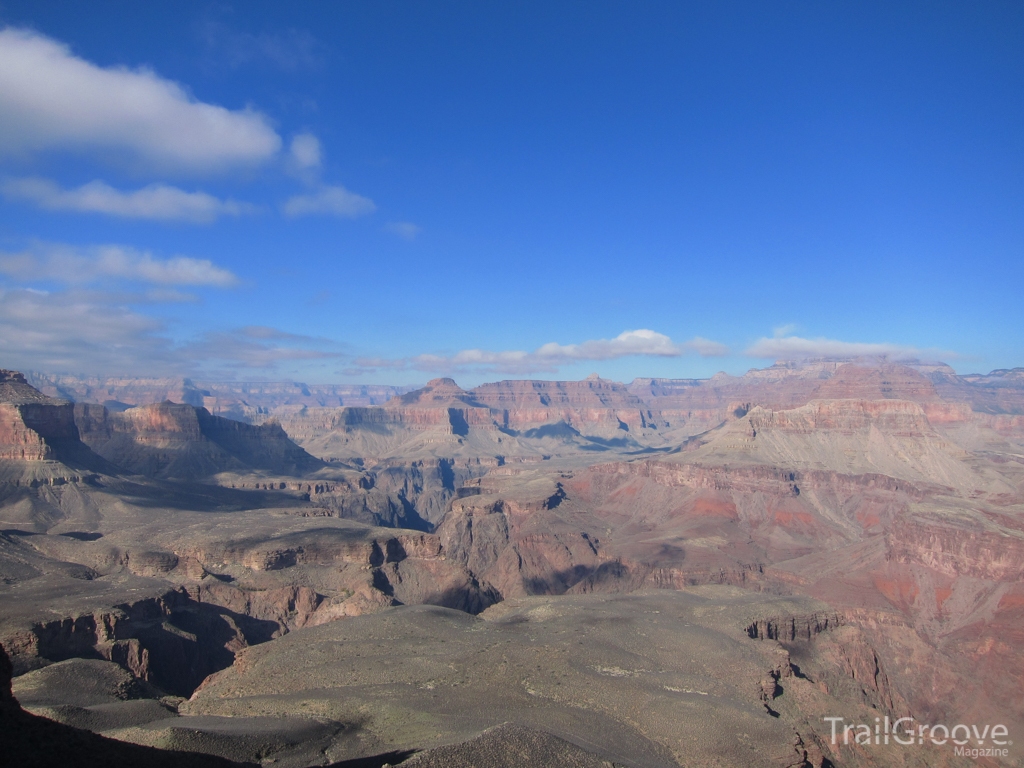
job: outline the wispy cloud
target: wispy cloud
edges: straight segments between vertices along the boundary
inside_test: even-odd
[[[257,207],[251,204],[230,200],[222,200],[203,192],[188,192],[179,188],[162,184],[153,184],[141,189],[126,192],[118,190],[101,181],[97,180],[74,189],[66,190],[49,180],[33,177],[0,181],[0,191],[6,198],[27,200],[47,209],[106,214],[120,217],[157,220],[177,220],[198,223],[209,223],[224,215],[235,216],[256,212]]]
[[[0,288],[0,347],[3,351],[5,366],[57,372],[76,372],[91,373],[149,371],[164,373],[173,369],[166,360],[172,349],[171,341],[160,335],[162,323],[140,314],[123,305],[103,301],[100,297],[74,292],[50,293],[23,289],[7,290]]]
[[[320,141],[315,135],[308,133],[302,133],[293,137],[290,146],[290,154],[292,161],[298,169],[302,170],[319,168],[322,161],[322,151]]]
[[[121,246],[107,245],[83,248],[54,244],[40,244],[28,250],[18,253],[0,253],[0,273],[23,282],[47,280],[71,284],[88,284],[104,279],[116,279],[167,286],[208,286],[225,288],[236,284],[239,280],[232,272],[217,266],[208,260],[182,256],[161,259],[147,252]]]
[[[390,222],[385,225],[385,230],[402,238],[410,242],[416,239],[419,234],[422,230],[418,225],[410,222]]]
[[[325,339],[290,333],[263,326],[248,326],[228,331],[207,333],[200,340],[184,345],[180,350],[180,355],[195,365],[211,366],[216,365],[271,371],[283,363],[333,359],[344,356],[335,343]]]
[[[341,186],[321,185],[311,193],[296,195],[287,200],[283,206],[284,213],[290,217],[297,217],[316,214],[352,218],[369,214],[375,211],[376,207],[372,200],[349,191]]]
[[[217,63],[223,63],[234,69],[250,64],[265,62],[285,71],[293,71],[318,68],[323,63],[325,48],[310,32],[294,28],[280,31],[255,34],[236,30],[221,22],[210,20],[198,27],[200,34],[207,47],[210,57]]]
[[[682,345],[685,351],[695,353],[703,357],[723,357],[728,356],[731,352],[730,348],[724,344],[701,337],[697,336]]]
[[[728,354],[728,347],[700,337],[676,344],[669,336],[646,329],[624,332],[613,339],[588,340],[578,344],[564,345],[552,342],[544,345],[533,351],[490,351],[478,349],[463,350],[452,355],[421,355],[401,359],[363,358],[355,360],[350,372],[371,372],[378,369],[409,369],[427,372],[466,372],[525,374],[540,372],[555,372],[562,366],[576,362],[608,360],[631,356],[677,357],[690,353],[706,356],[719,356]]]
[[[67,46],[30,30],[7,28],[0,31],[0,152],[23,154],[44,150],[95,150],[130,154],[134,160],[170,170],[205,173],[243,164],[264,162],[279,153],[281,140],[264,115],[250,109],[231,110],[194,99],[183,87],[144,68],[100,67],[73,54]]]
[[[722,355],[726,350],[723,346],[699,337],[681,344],[674,343],[668,336],[648,329],[626,331],[613,339],[589,340],[579,344],[561,345],[553,342],[543,345],[532,354],[541,359],[562,360],[605,360],[635,355],[661,356],[676,357],[690,351],[705,355]]]
[[[43,371],[108,375],[213,375],[231,378],[237,370],[269,376],[290,363],[306,363],[317,360],[331,360],[343,356],[337,345],[328,341],[260,326],[211,332],[184,343],[173,342],[164,323],[135,311],[125,300],[133,297],[82,290],[52,292],[0,288],[0,343],[5,367]]]
[[[936,350],[922,350],[911,346],[888,343],[872,343],[850,342],[824,338],[810,339],[792,335],[778,335],[772,338],[764,337],[758,340],[746,350],[745,354],[753,357],[780,360],[792,360],[814,358],[849,358],[865,356],[884,356],[894,359],[908,359],[939,355],[949,358],[953,354]]]

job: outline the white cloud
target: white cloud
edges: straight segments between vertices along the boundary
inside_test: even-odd
[[[296,217],[314,214],[323,214],[349,218],[353,218],[371,213],[376,210],[375,204],[369,199],[354,193],[340,186],[321,185],[314,193],[292,196],[283,206],[284,213],[290,217]]]
[[[322,153],[320,141],[317,137],[309,133],[303,133],[295,136],[292,140],[290,147],[290,153],[293,161],[298,169],[303,170],[319,168],[322,161]]]
[[[58,373],[80,373],[102,375],[206,375],[233,378],[237,371],[273,373],[286,363],[333,359],[341,355],[330,342],[262,327],[208,333],[191,342],[176,344],[168,335],[164,323],[134,311],[122,296],[79,290],[55,292],[0,288],[0,347],[3,367]]]
[[[746,350],[745,354],[754,357],[781,360],[788,360],[814,358],[849,358],[865,356],[887,356],[894,359],[907,359],[921,357],[924,351],[911,346],[886,343],[867,343],[847,342],[824,338],[809,339],[796,336],[785,336],[779,335],[773,338],[764,337],[758,340]]]
[[[179,220],[200,223],[208,223],[223,215],[235,216],[256,212],[256,206],[231,200],[222,200],[203,192],[188,192],[178,188],[161,184],[153,184],[141,189],[125,192],[116,189],[99,180],[93,181],[75,189],[65,190],[50,180],[38,178],[6,179],[0,185],[0,192],[9,199],[29,200],[46,209],[99,213],[128,218],[160,220]]]
[[[0,273],[21,281],[48,280],[72,284],[87,284],[106,278],[143,282],[164,286],[199,286],[228,287],[237,283],[238,279],[232,272],[217,266],[208,260],[182,256],[160,259],[147,252],[125,247],[110,245],[81,248],[63,245],[44,245],[23,252],[13,254],[0,252]]]
[[[421,231],[421,227],[411,222],[390,222],[384,226],[386,230],[410,242],[416,239]]]
[[[607,360],[630,356],[647,356],[678,357],[690,352],[706,356],[718,356],[729,353],[724,345],[698,337],[680,344],[673,342],[669,337],[651,330],[641,329],[622,333],[613,339],[588,340],[578,344],[563,345],[552,342],[544,345],[532,352],[511,350],[498,352],[476,349],[463,350],[451,356],[425,354],[409,358],[390,360],[378,358],[365,358],[356,360],[355,365],[367,371],[379,369],[410,369],[434,372],[457,372],[469,370],[484,372],[521,374],[557,371],[560,367],[574,362]]]
[[[552,342],[542,346],[533,354],[541,359],[564,360],[604,360],[633,355],[678,356],[684,351],[667,336],[647,329],[633,331],[627,331],[610,340],[589,340],[580,344],[562,345]]]
[[[103,68],[74,55],[67,46],[32,31],[8,28],[0,30],[0,151],[23,154],[43,150],[103,150],[130,154],[137,160],[176,171],[209,172],[236,165],[260,163],[278,154],[282,141],[263,115],[251,109],[233,110],[196,100],[181,86],[146,69]]]

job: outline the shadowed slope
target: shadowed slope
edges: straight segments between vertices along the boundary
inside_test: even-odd
[[[4,649],[0,645],[0,734],[3,734],[2,757],[4,763],[21,768],[132,768],[147,766],[154,768],[231,768],[239,764],[210,755],[175,751],[165,751],[109,739],[87,731],[67,726],[25,712],[11,693],[11,665]]]

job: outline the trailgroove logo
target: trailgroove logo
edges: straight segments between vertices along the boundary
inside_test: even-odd
[[[1009,757],[1009,750],[1005,748],[1012,745],[1007,727],[1002,724],[984,726],[960,724],[949,726],[942,724],[915,724],[915,718],[905,717],[892,721],[886,716],[882,718],[875,718],[874,726],[863,723],[847,723],[843,717],[824,717],[823,721],[831,723],[831,742],[833,746],[854,744],[864,746],[893,744],[903,746],[931,744],[937,746],[952,745],[956,755],[974,758],[985,757]]]

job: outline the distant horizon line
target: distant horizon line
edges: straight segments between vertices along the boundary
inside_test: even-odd
[[[708,381],[718,377],[741,378],[751,372],[769,370],[773,368],[800,368],[818,364],[879,364],[890,363],[913,368],[946,369],[959,378],[978,376],[986,377],[1020,371],[1024,371],[1024,366],[993,369],[987,373],[979,372],[959,374],[945,362],[914,359],[894,359],[884,355],[878,356],[834,357],[810,358],[798,360],[778,360],[769,366],[749,368],[744,374],[736,375],[721,371],[706,377],[658,377],[636,376],[630,382],[603,377],[596,373],[580,379],[538,378],[521,377],[489,380],[468,389],[474,389],[487,384],[516,381],[556,383],[565,382],[579,383],[589,380],[602,380],[627,386],[640,382]],[[21,370],[26,377],[52,381],[63,377],[83,381],[108,382],[115,379],[130,380],[140,382],[180,382],[186,386],[198,387],[204,384],[227,385],[285,385],[309,387],[360,388],[379,387],[410,392],[447,379],[459,386],[453,376],[436,376],[422,383],[408,384],[392,384],[384,382],[366,383],[350,383],[326,381],[313,382],[290,378],[254,378],[250,379],[230,378],[203,378],[193,375],[181,375],[93,374],[62,372],[57,373],[27,368]],[[18,369],[4,369],[13,373]]]

